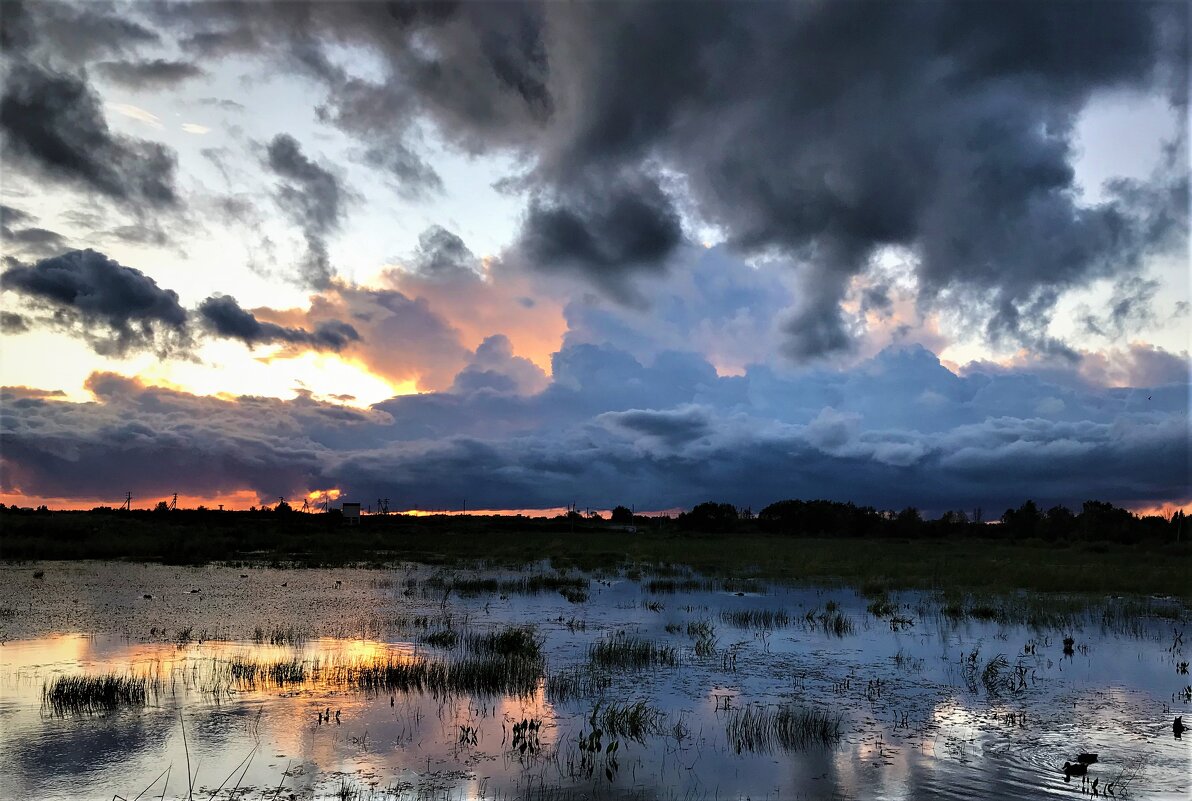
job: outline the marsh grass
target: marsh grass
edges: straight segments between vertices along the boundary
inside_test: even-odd
[[[728,743],[736,753],[772,753],[777,750],[794,751],[813,746],[833,745],[841,739],[842,717],[821,710],[785,704],[775,707],[753,705],[729,711],[725,724]]]
[[[1067,630],[1089,623],[1098,623],[1110,631],[1120,634],[1136,634],[1143,629],[1139,622],[1152,618],[1174,621],[1187,620],[1188,608],[1174,599],[1132,598],[1095,598],[1077,595],[1030,595],[1017,593],[1009,595],[942,594],[937,599],[939,615],[956,624],[969,620],[1007,625],[1023,625],[1040,631]]]
[[[607,673],[582,666],[577,666],[559,672],[548,674],[545,685],[546,697],[551,704],[559,704],[592,698],[603,695],[611,685],[611,678]]]
[[[583,595],[585,601],[590,583],[588,577],[548,573],[530,575],[514,578],[503,578],[472,576],[432,576],[424,581],[424,586],[431,590],[449,590],[462,597],[473,597],[481,595],[537,595],[545,593],[561,593],[569,599]]]
[[[96,676],[59,676],[43,686],[43,706],[48,707],[57,717],[69,714],[84,714],[113,711],[121,707],[146,707],[151,689],[156,695],[157,687],[145,676],[119,676],[112,673]]]
[[[657,666],[673,666],[677,664],[677,652],[673,647],[659,644],[620,632],[612,636],[600,639],[589,647],[589,662],[595,667],[609,669],[642,669]]]
[[[422,637],[422,642],[433,647],[449,650],[453,649],[459,644],[460,638],[458,632],[450,628],[445,628],[428,633]]]
[[[490,696],[508,695],[526,698],[535,692],[543,676],[544,666],[541,659],[520,657],[476,656],[447,661],[432,661],[417,657],[410,659],[392,657],[380,658],[337,666],[331,673],[332,681],[369,694],[427,692],[437,698],[463,694]]]
[[[689,621],[687,627],[687,635],[694,640],[694,651],[697,657],[703,658],[713,655],[716,650],[717,642],[714,625],[709,620]]]
[[[874,598],[867,604],[866,611],[876,617],[883,618],[892,616],[897,612],[898,608],[897,604],[893,603],[887,596],[883,595]]]
[[[771,630],[790,626],[792,621],[790,614],[784,609],[771,610],[767,609],[750,609],[746,610],[725,610],[720,613],[721,621],[736,628]]]
[[[648,736],[665,734],[669,730],[666,713],[649,705],[642,700],[635,703],[619,703],[597,704],[589,719],[595,721],[608,737],[622,737],[641,742]]]
[[[646,592],[654,594],[664,594],[706,592],[758,593],[764,592],[764,585],[759,581],[747,578],[725,577],[721,578],[711,577],[689,577],[685,578],[656,578],[645,581],[641,586]],[[632,570],[625,575],[632,578]]]
[[[462,636],[465,647],[473,653],[531,660],[541,659],[543,641],[533,626],[510,626],[497,631],[483,632],[468,631]]]
[[[300,646],[306,643],[309,637],[309,632],[293,627],[287,627],[275,626],[268,630],[257,625],[254,630],[253,639],[256,644],[267,644],[275,646]]]
[[[271,661],[262,661],[254,660],[242,655],[237,655],[226,661],[213,661],[211,669],[205,678],[205,685],[209,688],[219,688],[219,679],[225,679],[224,683],[244,689],[266,686],[278,687],[304,683],[319,673],[319,664],[317,660],[309,663],[298,659]]]
[[[804,622],[808,628],[817,628],[831,636],[842,637],[855,633],[855,627],[851,618],[838,610],[833,602],[829,602],[830,609],[817,615],[815,610],[808,611],[804,617]]]

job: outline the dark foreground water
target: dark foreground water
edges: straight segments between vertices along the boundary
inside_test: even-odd
[[[196,568],[86,563],[0,567],[0,796],[6,799],[188,798],[237,798],[452,799],[545,798],[1036,798],[1112,792],[1115,798],[1188,798],[1192,792],[1192,734],[1173,737],[1173,716],[1192,712],[1190,676],[1180,672],[1186,611],[1164,599],[1032,602],[945,599],[922,593],[893,593],[704,582],[680,575],[578,576],[559,593],[556,573],[544,567],[545,581],[515,584],[528,575],[414,568],[395,571]],[[542,649],[529,678],[459,673],[452,686],[436,683],[434,665],[468,665],[478,647],[467,636],[502,631],[513,625],[531,625]],[[145,699],[108,708],[55,705],[45,696],[59,677],[106,675],[132,680],[146,689]],[[649,665],[592,664],[591,645],[637,639],[664,648]],[[1084,751],[1098,754],[1086,777],[1066,780],[1059,766]],[[776,731],[773,720],[787,714],[819,722],[814,732]],[[425,683],[393,682],[394,669],[421,664]],[[389,665],[389,681],[361,682]],[[636,729],[625,721],[637,703]]]

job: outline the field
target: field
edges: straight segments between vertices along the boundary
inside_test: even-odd
[[[434,565],[482,564],[493,567],[522,567],[548,558],[554,566],[593,570],[621,570],[638,566],[680,565],[714,577],[992,592],[1027,591],[1107,594],[1170,595],[1192,600],[1192,549],[1188,542],[1149,541],[1140,543],[1010,540],[995,537],[913,538],[795,537],[745,529],[730,534],[682,532],[668,522],[645,525],[632,533],[589,522],[519,518],[375,516],[352,528],[333,516],[292,514],[179,512],[165,513],[100,513],[0,514],[0,528],[4,529],[3,557],[8,560],[111,559],[197,565],[212,561],[268,563],[303,566],[382,566],[411,562]]]

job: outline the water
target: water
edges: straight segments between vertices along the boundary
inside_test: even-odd
[[[1074,797],[1088,788],[1079,776],[1066,783],[1059,767],[1082,751],[1099,753],[1087,777],[1130,798],[1187,798],[1192,792],[1192,735],[1174,739],[1173,716],[1192,712],[1178,664],[1188,659],[1178,638],[1187,616],[1164,603],[1148,609],[1110,601],[1063,610],[1067,617],[1043,626],[948,616],[930,595],[898,592],[880,618],[866,609],[870,601],[847,589],[689,584],[677,593],[648,592],[646,579],[589,576],[588,600],[574,604],[556,592],[461,595],[445,588],[455,573],[414,566],[400,571],[200,568],[85,563],[6,566],[0,572],[0,792],[5,799],[87,799],[187,797],[187,760],[198,798],[620,798],[971,798]],[[541,679],[522,694],[362,691],[344,678],[362,663],[465,659],[466,645],[441,650],[422,641],[449,620],[456,633],[531,624],[542,641],[543,676],[557,676],[587,666],[590,644],[621,631],[674,649],[676,664],[608,672],[593,695],[561,698]],[[785,705],[839,721],[839,741],[753,748],[730,737],[730,723],[752,705],[775,711]],[[146,678],[147,704],[91,713],[52,709],[42,693],[58,676],[109,673]],[[592,711],[638,701],[648,703],[653,728],[639,739],[605,732],[598,754],[582,750],[579,738],[592,734]],[[253,663],[302,665],[300,682],[236,681],[231,666]],[[731,612],[783,610],[788,624],[767,629],[735,625]],[[513,729],[521,721],[541,721],[524,750]],[[698,653],[692,623],[712,626]]]

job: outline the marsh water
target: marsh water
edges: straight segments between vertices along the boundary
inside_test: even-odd
[[[1182,636],[1188,612],[1171,599],[968,599],[924,593],[706,580],[673,570],[561,574],[546,565],[522,573],[408,566],[389,570],[55,563],[0,567],[0,793],[5,799],[222,798],[551,798],[1030,798],[1090,794],[1132,798],[1188,798],[1192,790],[1192,735],[1174,738],[1172,719],[1192,710],[1192,690]],[[103,676],[132,681],[145,696],[100,700],[59,693],[65,678]],[[491,648],[512,626],[531,633],[534,655]],[[1097,753],[1085,776],[1066,777],[1060,767],[1081,753]]]

